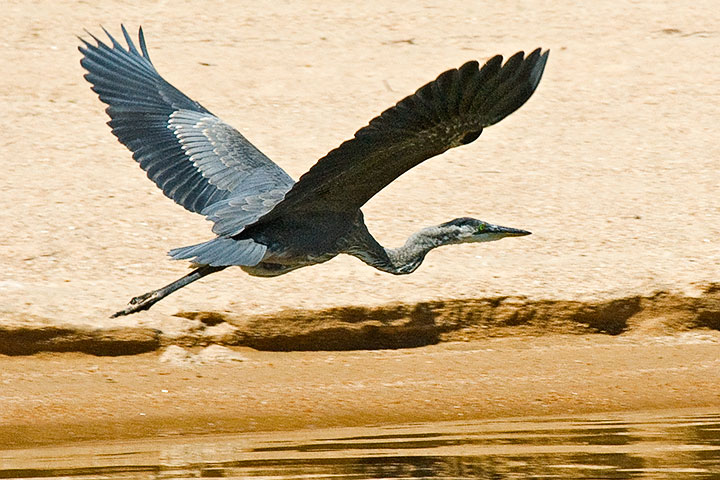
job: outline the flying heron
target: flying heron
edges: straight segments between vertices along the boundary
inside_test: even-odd
[[[528,231],[505,227],[470,218],[459,218],[415,232],[401,248],[385,248],[368,232],[360,208],[373,196],[409,169],[451,148],[470,143],[479,137],[483,129],[510,115],[530,98],[540,81],[549,53],[538,48],[526,56],[522,51],[510,56],[504,64],[502,55],[493,56],[481,68],[475,60],[444,73],[369,122],[348,140],[322,158],[296,182],[237,131],[164,80],[151,63],[141,27],[138,33],[140,51],[122,25],[127,48],[109,34],[110,46],[91,34],[95,44],[81,38],[82,67],[88,72],[85,77],[106,107],[112,132],[133,154],[134,159],[166,196],[190,211],[201,214],[214,223],[215,238],[199,244],[170,250],[172,259],[190,261],[195,269],[185,276],[161,288],[136,297],[113,317],[144,311],[169,294],[205,276],[236,264],[250,275],[272,278],[302,267],[325,262],[342,253],[353,255],[374,268],[394,274],[409,274],[416,270],[430,250],[444,245],[493,241],[506,237],[529,235]]]

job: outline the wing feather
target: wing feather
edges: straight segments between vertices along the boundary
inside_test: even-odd
[[[133,157],[156,185],[170,198],[190,211],[200,213],[214,203],[240,195],[256,195],[265,191],[278,189],[287,191],[293,183],[292,179],[237,131],[216,117],[201,105],[186,96],[162,78],[150,61],[142,29],[138,32],[140,51],[123,25],[122,32],[128,47],[122,45],[106,31],[110,46],[89,33],[95,44],[82,39],[83,45],[78,48],[83,55],[81,64],[87,71],[85,78],[92,84],[92,88],[106,105],[113,134],[133,152]],[[254,191],[240,187],[252,174]]]
[[[520,51],[503,63],[503,58],[498,55],[488,60],[481,69],[475,61],[468,62],[458,69],[449,70],[384,112],[355,134],[354,138],[345,142],[322,158],[298,181],[275,207],[257,222],[261,223],[283,216],[312,211],[348,211],[358,209],[379,191],[405,172],[425,160],[452,148],[475,140],[485,128],[496,123],[516,110],[528,100],[538,85],[548,57],[548,52],[538,49],[526,56]]]

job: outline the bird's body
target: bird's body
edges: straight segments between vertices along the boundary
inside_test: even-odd
[[[361,237],[362,231],[367,232],[359,209],[354,216],[333,213],[315,214],[310,217],[313,227],[308,229],[308,224],[285,218],[273,220],[268,223],[251,227],[240,236],[250,238],[267,246],[267,251],[262,261],[255,266],[240,266],[245,272],[257,276],[277,276],[298,268],[328,261],[341,253],[345,253],[345,248],[352,248],[355,239]],[[292,239],[284,240],[285,232],[293,232]]]
[[[340,254],[349,254],[382,271],[397,274],[413,273],[431,249],[448,244],[491,241],[505,237],[527,235],[526,231],[493,225],[479,220],[460,218],[414,233],[402,247],[391,249],[381,246],[368,231],[360,208],[375,194],[413,166],[448,149],[475,141],[483,129],[515,111],[532,95],[542,75],[548,54],[536,50],[526,57],[520,51],[502,64],[502,57],[494,56],[480,69],[476,61],[448,71],[377,117],[348,140],[319,160],[297,183],[235,130],[166,82],[151,64],[141,29],[139,51],[123,26],[127,49],[109,35],[112,47],[93,37],[98,45],[84,41],[82,65],[88,72],[85,77],[106,104],[113,132],[133,153],[133,157],[167,196],[190,211],[203,214],[214,223],[213,231],[218,237],[200,244],[170,250],[172,258],[189,260],[197,267],[190,274],[162,288],[137,297],[115,317],[147,309],[165,296],[202,277],[236,264],[253,276],[274,277],[302,267],[327,261]]]

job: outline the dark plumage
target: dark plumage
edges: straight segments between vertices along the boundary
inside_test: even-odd
[[[353,254],[372,266],[391,273],[401,274],[414,272],[430,249],[447,244],[496,240],[503,237],[525,235],[529,232],[489,224],[465,217],[419,231],[398,249],[384,249],[367,231],[360,208],[379,191],[412,167],[449,149],[475,141],[484,129],[517,110],[537,89],[549,52],[516,53],[503,64],[500,55],[490,58],[481,69],[475,60],[446,72],[384,112],[319,161],[296,182],[238,132],[164,80],[151,64],[141,28],[139,32],[139,51],[123,26],[127,49],[107,33],[111,46],[91,35],[96,44],[83,40],[81,65],[88,71],[85,77],[107,107],[113,134],[133,152],[133,157],[165,195],[192,212],[201,213],[214,223],[213,231],[218,237],[203,243],[169,251],[173,258],[190,260],[198,267],[182,279],[132,300],[128,307],[114,315],[123,315],[146,309],[172,292],[208,274],[236,264],[254,276],[276,276],[307,265],[324,262],[341,253]]]

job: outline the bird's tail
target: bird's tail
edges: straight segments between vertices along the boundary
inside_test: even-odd
[[[193,263],[198,265],[221,266],[239,265],[244,266],[252,266],[256,265],[261,261],[265,254],[267,247],[250,239],[237,240],[229,237],[218,237],[209,241],[194,245],[174,249],[170,250],[169,254],[173,259],[180,260],[189,260]]]

